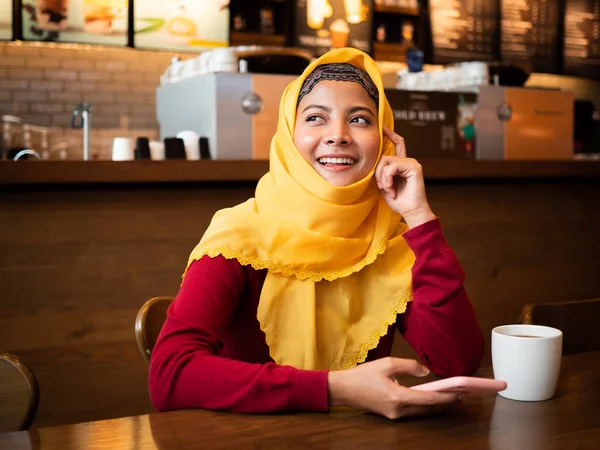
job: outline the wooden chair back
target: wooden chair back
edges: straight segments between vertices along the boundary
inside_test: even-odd
[[[37,380],[34,375],[25,364],[24,364],[14,355],[7,353],[0,353],[0,433],[5,432],[12,432],[28,429],[32,422],[36,413],[39,402],[39,393]]]
[[[600,299],[595,299],[553,303],[537,303],[527,304],[523,309],[520,317],[521,323],[549,326],[560,329],[563,333],[563,354],[569,354],[600,350],[600,325],[598,321],[600,314]]]
[[[139,310],[135,322],[135,334],[138,347],[145,360],[149,363],[152,350],[156,343],[160,331],[166,318],[167,311],[173,300],[173,297],[156,297],[147,301]]]

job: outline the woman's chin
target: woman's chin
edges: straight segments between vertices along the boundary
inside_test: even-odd
[[[348,186],[355,183],[361,179],[361,176],[355,171],[331,171],[322,169],[317,172],[330,184],[339,187]]]

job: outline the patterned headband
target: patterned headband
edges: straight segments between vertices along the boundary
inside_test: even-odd
[[[324,80],[333,81],[349,81],[359,83],[367,92],[377,105],[379,96],[378,90],[369,75],[364,71],[348,63],[332,63],[318,66],[305,80],[300,91],[298,102],[313,89],[315,85]]]

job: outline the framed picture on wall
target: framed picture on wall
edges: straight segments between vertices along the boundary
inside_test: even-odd
[[[129,0],[22,0],[23,39],[27,40],[64,42],[123,46],[127,45]]]
[[[229,42],[229,0],[147,0],[135,2],[134,13],[134,44],[136,48],[194,51],[198,52],[207,49],[219,47],[227,47]]]
[[[0,40],[11,40],[13,35],[12,30],[12,0],[0,0]]]

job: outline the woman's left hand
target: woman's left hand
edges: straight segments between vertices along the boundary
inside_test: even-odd
[[[416,160],[406,156],[406,149],[403,138],[384,126],[383,131],[385,136],[394,144],[396,156],[383,156],[378,165],[375,172],[375,179],[383,197],[392,210],[401,215],[409,227],[413,228],[428,221],[436,218],[430,208],[426,197],[422,167]]]

